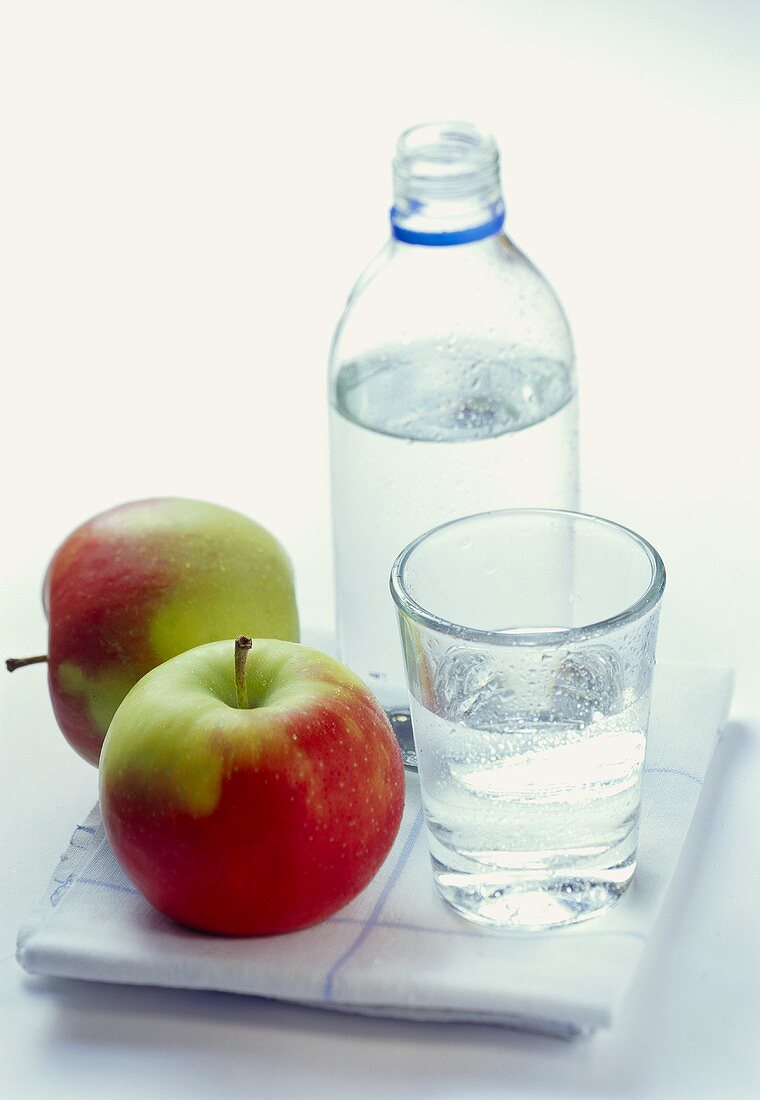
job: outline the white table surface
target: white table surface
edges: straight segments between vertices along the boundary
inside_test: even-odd
[[[39,2],[5,6],[0,17],[0,73],[4,160],[0,263],[5,412],[0,458],[3,473],[2,656],[41,652],[46,642],[38,591],[50,553],[76,523],[121,500],[164,494],[198,496],[246,510],[280,536],[295,560],[303,622],[327,627],[332,613],[323,365],[332,327],[352,279],[384,237],[391,144],[400,128],[423,117],[468,116],[492,125],[501,144],[509,229],[556,284],[575,330],[581,383],[583,506],[639,529],[657,545],[669,569],[659,648],[662,658],[735,666],[737,683],[732,719],[702,798],[674,888],[619,1027],[572,1044],[480,1026],[424,1025],[370,1020],[234,997],[31,979],[14,962],[16,929],[39,897],[72,829],[96,799],[96,772],[73,754],[55,728],[41,667],[1,677],[0,1095],[11,1097],[436,1097],[746,1097],[759,1095],[760,636],[757,331],[758,173],[750,126],[757,97],[760,5],[740,2],[669,3],[392,0],[371,7],[333,0],[309,5]]]

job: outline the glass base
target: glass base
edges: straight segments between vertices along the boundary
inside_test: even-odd
[[[528,876],[523,872],[514,873],[495,868],[475,874],[454,870],[431,856],[436,885],[442,897],[465,918],[477,924],[505,931],[527,931],[553,928],[588,920],[609,910],[628,889],[636,864],[633,858],[623,866],[618,865],[602,873],[579,870],[575,875],[571,870],[545,877]]]
[[[408,770],[417,771],[417,760],[410,711],[408,707],[387,708],[386,713],[395,734],[401,753],[403,764]]]

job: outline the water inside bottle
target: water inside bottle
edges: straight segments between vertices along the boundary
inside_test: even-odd
[[[330,412],[339,645],[342,659],[366,681],[387,709],[408,706],[395,611],[387,589],[392,562],[408,542],[432,527],[456,517],[493,509],[516,507],[577,507],[577,405],[571,364],[482,341],[475,344],[417,341],[408,346],[394,345],[345,363],[339,371]]]

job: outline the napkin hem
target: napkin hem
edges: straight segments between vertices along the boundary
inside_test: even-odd
[[[152,988],[181,989],[197,992],[219,993],[268,1001],[373,1018],[406,1020],[411,1022],[483,1024],[570,1040],[580,1037],[589,1037],[601,1026],[610,1023],[597,1019],[583,1024],[562,1019],[511,1012],[480,1012],[470,1009],[435,1007],[414,1007],[393,1003],[376,1003],[341,1001],[331,1001],[249,992],[211,984],[183,985],[161,980],[157,975],[148,987],[143,978],[131,978],[122,973],[115,978],[95,964],[91,973],[86,973],[80,959],[75,970],[59,963],[53,958],[48,958],[45,951],[39,952],[21,946],[17,953],[17,961],[30,976]]]

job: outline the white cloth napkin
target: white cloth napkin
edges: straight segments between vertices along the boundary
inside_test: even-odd
[[[375,880],[350,905],[317,927],[278,937],[227,940],[183,929],[155,911],[134,888],[116,862],[103,831],[97,807],[74,833],[43,900],[18,935],[18,959],[32,973],[103,981],[228,991],[366,1014],[426,1020],[484,1021],[569,1036],[611,1025],[645,947],[675,869],[730,701],[731,674],[723,670],[661,665],[657,668],[645,775],[638,865],[632,886],[614,910],[580,925],[548,932],[493,933],[465,921],[441,900],[433,887],[416,776],[408,777],[405,815],[397,841]]]

